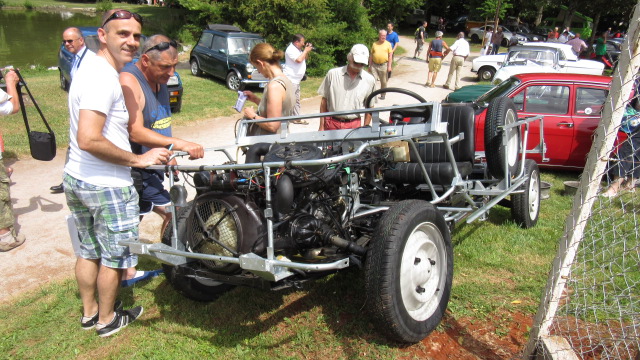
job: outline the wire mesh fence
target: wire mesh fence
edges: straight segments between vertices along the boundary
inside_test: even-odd
[[[640,80],[638,74],[640,33],[638,27],[640,8],[636,5],[613,79],[610,92],[604,105],[601,122],[594,136],[594,140],[566,226],[534,324],[525,356],[541,359],[640,359],[640,191],[637,187],[640,179]]]

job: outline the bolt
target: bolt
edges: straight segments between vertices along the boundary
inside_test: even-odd
[[[414,265],[418,265],[421,261],[421,259],[419,258],[415,258],[414,263]]]
[[[416,292],[420,294],[424,293],[426,291],[425,288],[421,287],[422,286],[417,286],[416,288]]]
[[[435,265],[436,264],[435,260],[433,260],[429,258],[429,261],[431,265]]]

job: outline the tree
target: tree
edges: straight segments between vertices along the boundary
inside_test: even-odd
[[[419,8],[424,5],[425,1],[423,0],[395,0],[391,1],[387,0],[363,0],[363,5],[368,11],[370,21],[378,28],[382,28],[387,22],[391,21],[395,23],[400,21],[406,17],[406,15],[412,13],[413,9]]]

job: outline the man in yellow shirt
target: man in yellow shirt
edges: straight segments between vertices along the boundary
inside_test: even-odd
[[[387,86],[388,73],[391,72],[392,63],[393,49],[390,43],[386,40],[387,30],[380,30],[379,33],[378,40],[372,44],[369,61],[369,70],[373,75],[376,81],[380,81],[380,88],[386,88]],[[382,94],[380,98],[385,99],[385,94]]]

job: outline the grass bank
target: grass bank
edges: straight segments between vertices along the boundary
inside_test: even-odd
[[[224,82],[208,77],[195,77],[187,70],[177,70],[182,78],[184,90],[182,112],[173,114],[172,119],[174,126],[184,125],[201,120],[236,114],[235,110],[231,108],[235,103],[237,96],[235,92],[226,89]],[[67,93],[62,90],[59,85],[59,76],[57,71],[33,70],[20,70],[23,77],[36,101],[56,135],[57,144],[59,148],[65,148],[68,143],[68,131],[69,127],[68,116]],[[0,117],[0,125],[5,143],[5,157],[12,157],[29,156],[29,146],[22,114],[20,112],[15,115]],[[44,126],[34,105],[29,100],[24,89],[25,99],[25,105],[32,130],[47,131]],[[316,96],[316,92],[322,78],[311,77],[306,81],[301,83],[303,98]],[[251,88],[257,92],[261,90]]]

